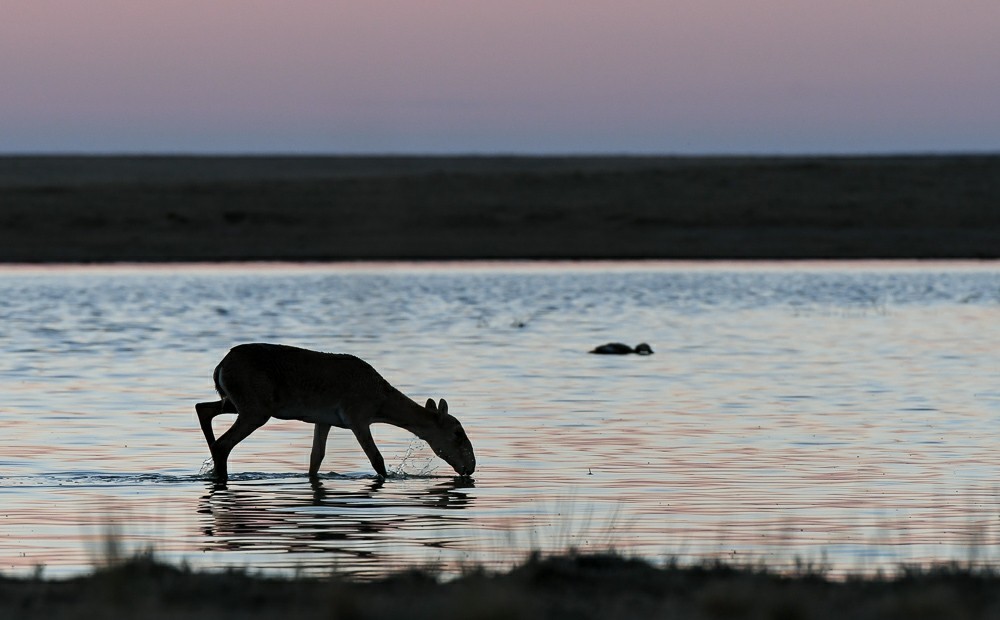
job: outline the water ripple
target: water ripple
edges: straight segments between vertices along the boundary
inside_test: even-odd
[[[995,461],[1000,403],[994,370],[1000,366],[1000,267],[990,264],[691,264],[408,266],[40,269],[0,271],[1,403],[5,443],[0,448],[0,570],[27,571],[43,563],[48,574],[73,574],[88,568],[109,529],[134,548],[152,544],[162,556],[202,566],[250,566],[257,570],[322,572],[334,567],[363,577],[430,562],[456,571],[470,561],[499,565],[517,560],[530,549],[596,548],[603,544],[646,556],[748,557],[780,565],[822,557],[836,567],[867,570],[926,560],[997,560],[1000,553]],[[301,423],[272,421],[238,446],[230,461],[231,482],[220,489],[198,467],[209,456],[192,405],[215,396],[210,371],[233,343],[264,340],[359,354],[414,399],[446,397],[477,447],[476,481],[461,481],[424,445],[400,429],[377,425],[372,429],[393,475],[380,482],[350,432],[335,430],[330,436],[326,474],[312,482],[306,474],[312,429]],[[607,341],[650,342],[657,353],[646,358],[595,356],[586,351]]]

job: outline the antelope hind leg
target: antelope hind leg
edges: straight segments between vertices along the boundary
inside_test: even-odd
[[[199,403],[195,406],[200,425],[207,442],[210,449],[215,444],[216,440],[212,427],[212,420],[219,415],[226,413],[238,413],[235,407],[229,399],[209,402]]]
[[[234,423],[210,448],[215,468],[215,474],[217,482],[225,482],[228,478],[228,457],[235,446],[267,421],[269,416],[256,416],[240,413]]]
[[[223,401],[218,401],[198,403],[195,406],[198,419],[207,443],[211,450],[216,441],[212,427],[212,420],[222,412]]]

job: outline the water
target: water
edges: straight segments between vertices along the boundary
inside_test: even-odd
[[[6,268],[0,272],[0,571],[64,576],[85,572],[103,556],[109,533],[127,550],[152,547],[160,557],[201,568],[246,567],[257,571],[322,573],[333,568],[363,577],[422,565],[455,571],[472,562],[502,568],[533,550],[616,549],[655,560],[721,558],[789,566],[798,560],[827,563],[836,571],[867,571],[920,561],[1000,562],[1000,496],[997,491],[1000,402],[1000,265],[993,263],[598,264],[51,268]],[[230,462],[231,482],[221,490],[199,473],[208,454],[194,414],[194,403],[214,398],[211,371],[232,344],[271,341],[359,355],[415,400],[445,397],[475,444],[479,465],[473,483],[462,482],[421,443],[400,429],[377,424],[374,433],[393,475],[380,483],[350,432],[332,429],[322,480],[312,484],[306,476],[312,427],[298,422],[271,421],[236,448]],[[608,341],[649,342],[656,353],[648,357],[587,355],[589,348]],[[220,416],[217,434],[234,418]]]

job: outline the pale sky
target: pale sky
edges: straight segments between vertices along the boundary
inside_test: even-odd
[[[383,153],[648,153],[681,154],[860,153],[1000,151],[1000,0],[408,0],[195,0],[0,0],[0,152]]]

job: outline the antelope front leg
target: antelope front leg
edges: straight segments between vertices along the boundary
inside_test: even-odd
[[[330,428],[330,424],[316,423],[314,426],[314,433],[312,449],[310,458],[309,475],[310,479],[315,479],[318,475],[319,470],[325,455],[326,445],[328,435]]]
[[[352,429],[356,437],[377,473],[383,479],[387,477],[384,460],[373,439],[369,427],[366,425],[353,428]]]

